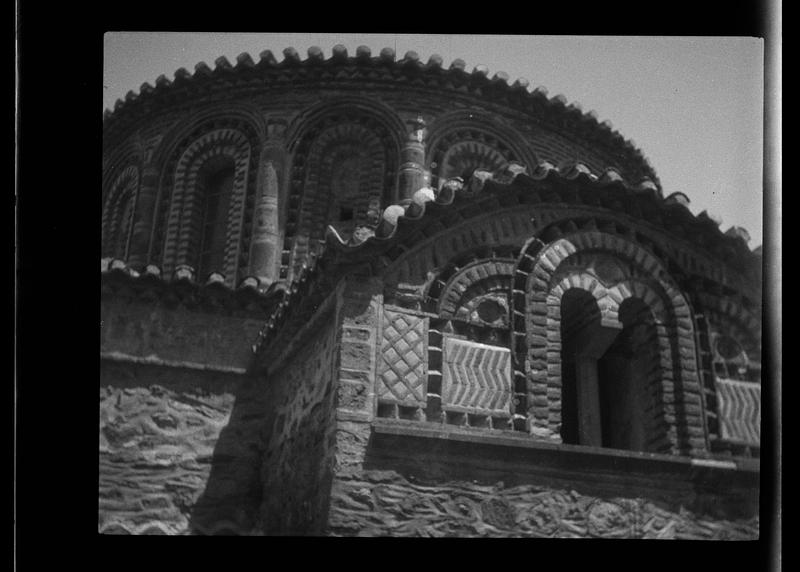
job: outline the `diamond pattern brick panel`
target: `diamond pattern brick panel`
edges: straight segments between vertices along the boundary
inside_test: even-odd
[[[510,349],[446,337],[444,346],[443,361],[443,381],[442,410],[455,411],[486,415],[510,417],[512,405],[512,375]]]
[[[741,442],[756,446],[760,446],[760,431],[761,415],[760,400],[761,396],[760,385],[752,383],[725,379],[718,379],[716,384],[717,390],[720,437],[725,440]]]
[[[385,310],[380,359],[378,361],[378,397],[381,401],[409,405],[424,406],[426,401],[427,387],[427,318]]]

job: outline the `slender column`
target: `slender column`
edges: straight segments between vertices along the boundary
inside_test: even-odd
[[[627,407],[630,417],[630,433],[628,446],[631,451],[646,451],[646,442],[644,412],[642,393],[650,381],[646,374],[652,369],[652,358],[644,352],[640,352],[630,361],[626,365],[626,382]]]
[[[250,258],[250,274],[258,278],[262,286],[267,286],[276,279],[280,260],[279,212],[278,208],[280,183],[278,174],[272,161],[267,160],[264,165],[263,178],[259,191],[256,207]]]
[[[421,116],[412,121],[412,129],[401,151],[401,163],[399,171],[399,182],[400,200],[411,198],[416,191],[429,184],[430,177],[424,169],[425,157],[425,144],[424,139],[426,134],[425,123]]]
[[[584,327],[566,341],[567,355],[574,352],[576,379],[578,430],[578,440],[581,445],[602,447],[602,429],[598,361],[608,349],[621,330],[621,324],[605,325],[598,321]]]
[[[596,357],[582,355],[576,357],[577,396],[579,428],[579,442],[581,445],[602,447],[602,431],[600,413],[599,380]]]

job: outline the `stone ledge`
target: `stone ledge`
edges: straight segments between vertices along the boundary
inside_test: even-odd
[[[386,444],[399,453],[405,448],[403,441],[408,441],[407,447],[458,455],[488,455],[487,459],[508,460],[512,451],[514,461],[547,471],[581,472],[595,474],[627,474],[633,477],[657,477],[673,476],[684,481],[728,481],[732,478],[746,482],[758,481],[760,469],[759,461],[751,459],[717,460],[552,443],[505,431],[491,431],[462,428],[431,423],[401,420],[375,419],[372,423],[373,439],[376,445]],[[424,446],[419,440],[429,441]]]
[[[102,352],[101,350],[100,359],[116,362],[125,362],[140,365],[157,366],[214,372],[244,375],[248,373],[248,369],[239,367],[209,364],[186,361],[164,359],[155,355],[139,356],[116,351]]]

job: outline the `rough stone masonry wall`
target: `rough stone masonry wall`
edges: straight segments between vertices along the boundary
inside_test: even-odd
[[[314,535],[322,533],[327,516],[328,500],[332,473],[335,432],[334,417],[336,379],[334,374],[338,347],[335,306],[328,303],[328,308],[320,311],[300,335],[304,338],[297,351],[286,359],[285,364],[266,378],[268,411],[266,416],[264,442],[265,450],[261,474],[264,502],[261,506],[262,532],[272,535]]]
[[[758,518],[722,519],[692,513],[679,503],[657,503],[646,498],[616,495],[600,496],[581,494],[570,486],[552,487],[530,484],[507,486],[501,481],[459,480],[418,480],[394,471],[369,470],[337,480],[329,532],[335,536],[510,537],[601,538],[745,540],[758,538]]]
[[[621,468],[594,470],[590,463],[579,463],[570,468],[542,469],[540,463],[514,451],[490,452],[503,447],[468,442],[453,452],[438,439],[422,440],[400,435],[384,441],[365,433],[352,441],[349,450],[339,452],[340,469],[334,483],[328,534],[335,536],[509,537],[693,539],[756,539],[759,533],[757,498],[741,490],[736,494],[719,494],[662,474],[634,477]]]
[[[101,307],[101,354],[99,428],[99,531],[103,533],[132,534],[245,533],[254,527],[261,493],[258,483],[260,460],[258,424],[265,409],[263,393],[245,372],[250,355],[246,338],[259,321],[104,298]]]
[[[247,377],[237,374],[102,360],[101,364],[99,460],[99,532],[111,534],[170,534],[242,532],[251,527],[254,515],[248,515],[248,507],[258,505],[260,492],[258,485],[258,453],[254,443],[257,432],[252,413],[264,405],[254,398],[241,398],[249,385]]]

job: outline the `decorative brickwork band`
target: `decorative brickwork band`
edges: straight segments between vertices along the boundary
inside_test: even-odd
[[[384,321],[378,368],[377,396],[381,402],[424,407],[426,402],[427,384],[427,366],[426,359],[427,355],[428,319],[386,309],[384,313]]]
[[[442,409],[447,411],[504,417],[509,418],[512,413],[512,375],[510,350],[469,341],[446,337],[443,350]]]
[[[758,384],[727,379],[717,379],[716,383],[719,418],[720,435],[722,439],[754,446],[760,446],[761,402],[761,388]]]
[[[136,203],[139,187],[139,170],[134,166],[128,166],[114,181],[103,209],[102,222],[102,255],[121,259],[125,259],[127,255],[129,238],[133,223]]]

